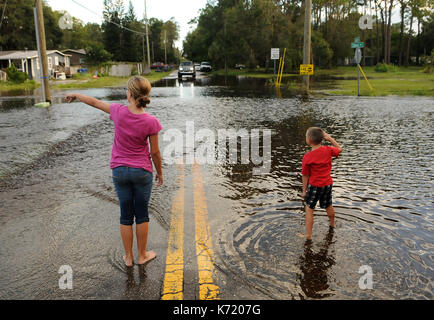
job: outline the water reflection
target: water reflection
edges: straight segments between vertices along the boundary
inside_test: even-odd
[[[36,102],[37,101],[35,97],[32,97],[28,96],[30,97],[6,98],[0,98],[0,112],[7,112],[11,110],[18,109],[26,109],[32,107],[33,107]]]
[[[188,98],[194,98],[195,96],[195,85],[194,81],[180,81],[182,82],[178,82],[179,91],[179,95],[181,99]]]
[[[134,267],[130,267],[126,268],[126,272],[127,278],[125,282],[125,286],[124,297],[126,299],[137,299],[143,296],[147,289],[147,275],[145,267],[139,265],[137,269],[134,265]],[[136,270],[137,272],[137,278],[136,275]]]
[[[304,243],[304,252],[299,259],[299,263],[301,272],[298,276],[298,280],[303,291],[308,298],[323,298],[332,296],[332,293],[324,293],[330,288],[329,283],[330,272],[329,269],[336,264],[334,252],[329,253],[329,249],[333,242],[334,228],[329,228],[329,230],[319,251],[320,252],[315,252],[313,248],[313,243],[309,240]]]

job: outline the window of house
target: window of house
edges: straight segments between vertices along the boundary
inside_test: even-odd
[[[49,57],[47,58],[48,62],[48,69],[51,70],[52,68],[52,57]]]
[[[55,66],[58,66],[59,64],[59,60],[58,56],[55,56],[54,62],[55,60]]]
[[[70,62],[69,57],[65,57],[65,67],[70,67]]]

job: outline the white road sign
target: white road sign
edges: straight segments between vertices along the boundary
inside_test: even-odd
[[[355,57],[354,58],[356,63],[359,64],[361,62],[362,54],[361,50],[360,48],[356,48],[355,55]]]
[[[280,49],[278,48],[272,48],[271,51],[271,60],[279,60],[280,58]]]

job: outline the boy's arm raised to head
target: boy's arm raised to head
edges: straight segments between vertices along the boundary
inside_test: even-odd
[[[332,145],[340,150],[341,153],[343,149],[328,133],[327,134],[324,130],[324,140],[329,141]]]
[[[82,94],[76,93],[71,93],[73,94],[69,94],[66,96],[66,100],[69,104],[70,103],[77,99],[84,103],[89,105],[102,111],[106,113],[110,114],[110,104],[99,100],[95,98],[87,96]]]

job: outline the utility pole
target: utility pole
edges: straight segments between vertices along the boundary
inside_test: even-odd
[[[166,40],[167,34],[166,30],[164,30],[164,40],[165,56],[165,64],[167,64],[167,50],[166,46],[167,38]]]
[[[145,61],[146,57],[145,56],[145,36],[142,36],[142,51],[143,63],[143,67],[145,67],[145,63],[146,65]],[[144,72],[144,68],[143,69],[143,74]]]
[[[224,29],[225,41],[224,50],[225,50],[224,54],[225,66],[225,79],[226,81],[227,73],[227,25],[226,18],[224,18]]]
[[[147,10],[147,5],[146,0],[144,0],[145,11],[145,15],[146,33],[147,51],[147,64],[149,69],[151,65],[150,60],[150,56],[149,39],[148,25]]]
[[[310,64],[311,60],[310,54],[311,50],[311,16],[312,4],[312,0],[305,0],[305,11],[304,32],[304,36],[303,59],[303,64]],[[303,78],[304,83],[306,91],[310,90],[309,89],[309,75],[304,75]]]
[[[42,86],[43,90],[43,98],[44,102],[51,102],[51,98],[50,93],[48,77],[48,63],[47,59],[46,46],[45,31],[43,17],[43,11],[42,0],[35,0],[34,14],[35,18],[35,26],[37,42],[38,52],[38,56],[41,63],[42,74],[41,81]]]

